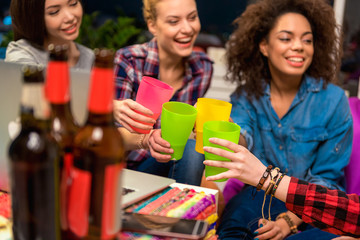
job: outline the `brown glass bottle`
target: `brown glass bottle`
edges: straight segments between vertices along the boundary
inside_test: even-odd
[[[114,125],[113,112],[114,81],[113,70],[113,51],[107,50],[95,50],[95,65],[92,71],[88,105],[88,116],[84,127],[80,129],[75,138],[74,151],[74,156],[73,181],[70,194],[69,211],[69,224],[71,231],[75,233],[79,239],[116,239],[116,235],[119,231],[121,226],[121,208],[120,204],[122,188],[121,187],[121,173],[124,166],[124,150],[122,137]]]
[[[70,239],[71,237],[68,226],[67,213],[68,207],[68,193],[71,183],[71,171],[73,163],[73,146],[75,135],[78,131],[78,127],[71,112],[70,97],[70,86],[69,67],[67,61],[68,45],[55,45],[51,44],[48,48],[50,54],[47,69],[45,85],[45,95],[50,104],[51,110],[50,120],[51,124],[51,134],[58,144],[59,150],[60,188],[59,186],[60,215],[61,233],[62,239]]]
[[[11,190],[13,225],[13,231],[14,239],[28,240],[39,239],[60,239],[60,228],[58,212],[59,207],[58,202],[58,172],[57,147],[56,143],[49,133],[49,106],[44,95],[44,82],[43,71],[37,67],[25,67],[23,70],[23,82],[21,104],[21,131],[18,136],[14,139],[9,148],[10,169],[11,181]]]

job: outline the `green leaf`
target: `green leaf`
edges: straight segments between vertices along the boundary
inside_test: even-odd
[[[108,48],[118,49],[127,45],[129,45],[129,40],[135,38],[140,39],[144,39],[139,37],[142,31],[142,29],[136,27],[134,23],[135,19],[130,17],[122,16],[118,17],[116,20],[110,19],[106,20],[103,24],[99,26],[95,26],[96,20],[100,12],[95,12],[91,14],[84,14],[79,36],[76,41],[92,49],[101,47]]]

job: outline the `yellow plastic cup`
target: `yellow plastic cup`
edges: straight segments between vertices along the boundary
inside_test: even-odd
[[[170,143],[171,147],[175,152],[171,155],[173,160],[178,160],[182,158],[185,146],[188,140],[195,123],[196,118],[197,114],[197,109],[191,105],[180,102],[172,101],[163,104],[161,118],[161,132],[162,138]]]
[[[203,147],[203,126],[205,122],[210,121],[227,121],[229,120],[232,107],[232,104],[228,102],[216,99],[206,98],[199,98],[197,102],[196,109],[197,107],[198,112],[196,120],[196,143],[195,150],[200,153],[204,154]]]
[[[203,145],[213,147],[224,149],[230,151],[229,149],[209,142],[209,138],[215,137],[218,138],[228,140],[232,142],[237,144],[239,140],[240,134],[240,126],[234,123],[229,122],[225,121],[209,121],[204,123],[203,130]],[[216,175],[223,172],[227,171],[229,169],[224,168],[209,166],[205,165],[205,177]],[[229,159],[213,154],[205,152],[205,159],[208,160],[226,161],[230,161]],[[218,182],[222,182],[228,179],[215,180]]]

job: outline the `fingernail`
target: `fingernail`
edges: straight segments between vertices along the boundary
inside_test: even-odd
[[[260,227],[263,227],[263,224],[260,224]]]
[[[255,231],[254,234],[257,235],[258,233],[258,231]]]

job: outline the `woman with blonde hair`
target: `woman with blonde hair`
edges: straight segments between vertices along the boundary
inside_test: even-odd
[[[154,114],[148,109],[134,101],[143,75],[156,78],[172,86],[174,90],[171,101],[178,101],[194,105],[199,97],[203,97],[209,87],[213,69],[212,62],[204,53],[193,50],[195,41],[200,31],[200,22],[195,0],[143,0],[143,14],[149,30],[154,37],[151,41],[144,43],[123,48],[118,50],[115,58],[116,90],[116,96],[114,114],[117,121],[120,125],[119,130],[126,139],[126,148],[130,150],[127,161],[128,167],[140,171],[175,178],[178,182],[196,185],[200,184],[204,167],[203,162],[203,155],[195,152],[195,140],[189,139],[182,159],[172,163],[170,155],[173,151],[168,142],[161,138],[160,119],[156,121],[146,115]],[[156,124],[150,134],[136,134],[130,126],[146,130],[152,129],[152,127],[143,123]]]

